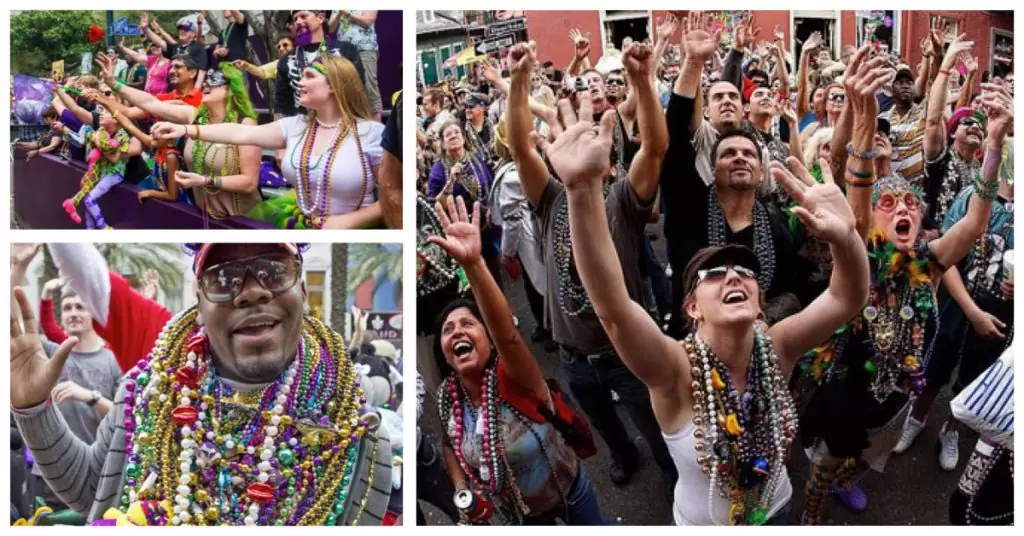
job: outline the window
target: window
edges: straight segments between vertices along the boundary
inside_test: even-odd
[[[990,48],[990,79],[997,77],[1004,78],[1013,73],[1013,36],[1012,32],[997,29],[993,28]]]
[[[465,46],[462,42],[457,42],[452,45],[453,47],[453,52],[455,56],[459,56],[460,53],[464,50]],[[456,71],[457,71],[456,75],[458,79],[460,79],[467,74],[465,66],[457,66]]]
[[[856,33],[857,47],[863,46],[865,32],[870,26],[874,27],[873,36],[874,40],[880,43],[889,51],[896,49],[898,44],[897,34],[899,26],[899,11],[890,10],[857,12]]]
[[[317,318],[324,319],[324,314],[325,272],[321,271],[307,271],[305,275],[307,294],[307,303],[310,308],[310,312]]]
[[[452,54],[450,45],[444,45],[439,47],[438,48],[438,62],[442,67],[442,76],[445,78],[454,74],[455,70],[448,67],[444,64],[451,56]]]
[[[433,11],[417,11],[417,23],[431,23],[435,20]]]

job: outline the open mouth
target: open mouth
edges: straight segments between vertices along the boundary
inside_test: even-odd
[[[747,294],[744,291],[738,290],[727,293],[724,298],[722,302],[728,305],[739,304],[746,302],[748,298]]]
[[[281,323],[273,319],[247,325],[237,328],[232,331],[232,335],[240,335],[248,337],[259,337],[267,335]]]
[[[907,219],[901,219],[896,222],[895,228],[896,236],[901,240],[909,240],[911,237],[911,232],[912,226],[911,222]]]
[[[470,342],[465,340],[461,340],[454,343],[452,347],[453,353],[456,358],[461,358],[466,356],[472,352],[474,348],[473,344]]]

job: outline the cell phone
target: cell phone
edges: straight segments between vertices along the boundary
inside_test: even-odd
[[[578,93],[585,92],[587,89],[587,84],[581,75],[575,79],[574,84],[574,91]]]

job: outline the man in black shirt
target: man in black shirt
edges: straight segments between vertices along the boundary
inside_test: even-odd
[[[292,54],[281,57],[278,64],[278,72],[275,87],[275,113],[278,118],[306,113],[305,109],[299,106],[296,87],[306,66],[322,52],[332,56],[341,56],[350,61],[356,69],[363,84],[365,85],[364,67],[360,59],[358,50],[352,43],[335,41],[324,34],[324,24],[328,11],[298,10],[292,12],[293,29],[296,35],[296,47]]]
[[[246,47],[249,30],[248,22],[244,14],[237,10],[224,10],[223,15],[227,20],[228,24],[218,37],[218,43],[213,53],[220,63],[230,63],[236,60],[247,60]]]

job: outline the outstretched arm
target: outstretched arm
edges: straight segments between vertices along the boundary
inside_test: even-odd
[[[659,176],[668,146],[668,132],[665,118],[652,77],[657,57],[653,55],[650,46],[642,43],[632,43],[623,55],[626,70],[633,81],[638,104],[637,117],[642,143],[629,169],[629,180],[640,201],[645,203],[653,199],[658,190]]]
[[[992,202],[997,196],[999,177],[999,169],[1001,165],[1003,144],[1013,120],[1013,98],[1003,87],[986,84],[983,88],[982,102],[986,109],[989,118],[987,144],[981,172],[981,177],[975,181],[973,194],[970,199],[965,217],[952,226],[945,234],[929,243],[929,247],[942,266],[951,266],[959,262],[967,254],[987,228]]]
[[[294,119],[285,119],[262,125],[257,125],[248,121],[241,124],[226,123],[207,125],[174,124],[178,122],[160,122],[155,124],[152,129],[153,136],[158,139],[176,139],[184,137],[215,143],[244,146],[254,146],[266,149],[285,149],[286,141],[282,132],[281,122]]]
[[[866,240],[873,223],[871,196],[875,179],[874,146],[874,138],[877,128],[878,102],[875,95],[878,89],[894,77],[895,73],[884,57],[880,56],[865,61],[867,47],[862,47],[854,56],[848,69],[844,84],[847,89],[847,98],[846,105],[853,116],[853,131],[851,136],[854,153],[848,156],[848,172],[846,178],[847,199],[856,219],[856,228],[862,240]]]
[[[537,207],[550,179],[547,167],[531,140],[531,134],[534,130],[528,103],[530,78],[535,58],[528,46],[521,44],[514,47],[509,53],[508,62],[513,75],[509,92],[506,125],[509,148],[515,161],[524,192],[532,206]]]
[[[942,61],[941,67],[931,87],[926,110],[926,120],[923,144],[925,160],[932,160],[936,159],[945,147],[945,111],[948,98],[948,87],[949,77],[956,61],[957,55],[963,52],[970,52],[974,43],[966,40],[966,34],[961,34],[950,45]]]
[[[547,402],[550,398],[549,390],[535,358],[515,325],[512,311],[504,294],[493,278],[481,256],[480,225],[480,204],[475,202],[470,219],[462,197],[454,201],[450,196],[447,200],[447,210],[438,202],[436,206],[438,215],[445,229],[446,237],[430,236],[428,242],[438,244],[463,267],[493,343],[503,362],[505,371],[513,382],[531,393],[536,400]]]

